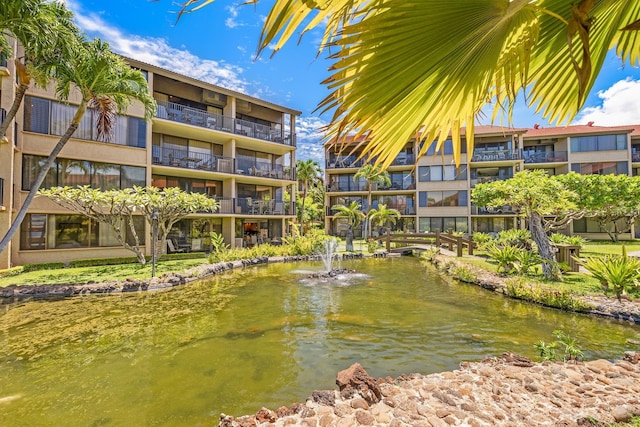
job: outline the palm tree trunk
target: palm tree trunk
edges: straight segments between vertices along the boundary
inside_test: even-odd
[[[21,207],[10,228],[0,242],[0,252],[3,251],[19,228],[26,215],[28,209],[30,205],[37,193],[51,167],[55,161],[58,155],[70,138],[77,129],[86,110],[86,103],[83,101],[80,105],[72,121],[64,135],[60,139],[48,157],[40,172],[33,183],[29,192]]]
[[[0,139],[4,138],[7,130],[10,124],[15,117],[19,109],[29,85],[19,84],[11,107],[6,116],[4,121],[0,125]],[[16,137],[14,134],[14,139]]]
[[[555,253],[544,230],[542,223],[542,219],[541,215],[535,212],[531,212],[529,219],[529,228],[532,238],[537,245],[539,254],[543,260],[542,265],[543,274],[545,278],[554,279],[560,279],[560,273],[555,264]]]
[[[305,180],[303,184],[303,197],[301,205],[300,214],[300,222],[301,226],[300,229],[301,235],[304,235],[305,230],[304,227],[304,214],[305,204],[307,192],[307,181]]]
[[[364,240],[366,241],[367,239],[370,235],[371,222],[369,216],[369,214],[372,208],[371,203],[372,205],[372,185],[373,185],[370,181],[368,184],[368,195],[367,204],[368,202],[367,209],[367,215],[365,219],[366,223]]]

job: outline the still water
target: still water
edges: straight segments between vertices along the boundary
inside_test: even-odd
[[[626,340],[640,340],[640,327],[561,312],[503,298],[476,287],[443,281],[433,269],[410,257],[346,262],[342,265],[365,274],[342,283],[312,283],[302,280],[305,270],[322,270],[320,263],[277,264],[244,269],[164,292],[109,296],[91,296],[55,301],[35,301],[0,305],[0,426],[183,426],[216,425],[220,412],[235,415],[253,413],[265,406],[273,409],[306,399],[314,389],[334,388],[335,374],[357,360],[375,377],[415,372],[428,373],[457,368],[459,362],[512,351],[535,358],[534,342],[553,340],[552,330],[562,329],[577,340],[589,358],[615,358],[636,347]]]

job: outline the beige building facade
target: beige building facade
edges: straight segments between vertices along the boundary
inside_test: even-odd
[[[471,233],[475,232],[496,233],[502,230],[526,226],[509,206],[491,209],[473,205],[470,200],[470,192],[477,184],[510,178],[519,171],[527,169],[543,169],[551,175],[564,174],[573,171],[584,174],[625,174],[636,176],[640,171],[640,125],[606,127],[590,124],[564,127],[505,128],[494,126],[475,126],[475,145],[473,153],[466,153],[465,135],[463,130],[461,164],[457,168],[454,162],[451,141],[446,141],[442,152],[435,154],[432,147],[416,161],[414,155],[421,151],[417,141],[410,141],[389,168],[393,184],[384,188],[374,188],[371,207],[376,208],[381,202],[400,211],[402,218],[392,229],[423,232],[429,232],[437,229]],[[345,149],[338,151],[329,143],[325,145],[325,167],[327,214],[325,227],[330,234],[345,236],[347,225],[344,219],[335,217],[331,207],[337,204],[347,205],[353,201],[360,203],[364,211],[368,211],[366,183],[353,181],[353,176],[368,159],[360,157],[361,152]],[[574,222],[565,232],[579,234],[592,239],[606,239],[607,235],[600,230],[595,222],[585,219]],[[630,232],[620,235],[622,239],[639,238],[640,227],[634,227]],[[355,230],[355,236],[362,235],[362,230]],[[353,141],[353,147],[362,141]]]
[[[43,186],[88,185],[94,188],[111,189],[150,185],[158,187],[178,187],[189,192],[203,193],[217,200],[220,206],[218,212],[193,215],[177,224],[170,237],[179,247],[194,250],[205,250],[202,237],[210,231],[221,233],[230,246],[249,246],[267,241],[278,242],[286,234],[289,221],[295,218],[295,124],[298,111],[133,60],[127,59],[131,66],[141,70],[158,105],[156,117],[145,122],[142,106],[134,104],[116,123],[113,139],[108,142],[97,141],[91,111],[58,157]],[[52,87],[47,89],[30,89],[0,148],[0,234],[4,235],[11,224],[43,162],[66,129],[79,100],[72,98],[68,104],[58,101]],[[64,209],[44,198],[35,198],[19,231],[0,255],[0,269],[30,263],[70,261],[78,259],[129,256],[133,254],[120,247],[108,227]],[[10,107],[16,90],[15,71],[12,61],[4,61],[0,67],[0,120]],[[150,228],[141,217],[136,226],[150,243]],[[152,251],[147,243],[146,252]]]

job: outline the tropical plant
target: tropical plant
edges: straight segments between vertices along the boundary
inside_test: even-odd
[[[210,257],[210,262],[218,262],[222,260],[222,254],[230,249],[230,246],[225,243],[223,235],[213,232],[209,233],[210,242],[212,249]]]
[[[562,273],[557,267],[554,250],[547,235],[549,231],[566,227],[572,220],[581,218],[586,212],[578,207],[578,195],[572,191],[556,176],[549,176],[542,170],[526,170],[517,173],[510,179],[476,185],[472,192],[472,201],[478,205],[487,207],[508,205],[513,207],[526,218],[530,234],[537,247],[538,252],[543,260],[542,266],[543,274],[548,279],[560,279]],[[573,172],[567,175],[578,175]]]
[[[140,71],[132,68],[119,56],[113,53],[107,44],[97,39],[90,42],[82,42],[71,56],[57,65],[56,93],[59,99],[68,100],[72,90],[81,93],[80,104],[69,126],[43,164],[10,228],[0,242],[0,252],[4,249],[20,226],[33,199],[58,155],[79,126],[88,108],[95,109],[97,116],[96,124],[99,139],[109,140],[119,111],[123,112],[134,101],[140,101],[145,111],[145,118],[149,119],[155,114],[156,104],[149,92],[146,79]]]
[[[401,218],[401,214],[398,210],[391,208],[387,208],[387,204],[379,204],[377,209],[373,207],[368,213],[368,219],[372,226],[378,226],[383,227],[390,223],[395,225],[397,220]]]
[[[352,228],[356,228],[366,216],[361,210],[361,206],[358,202],[354,201],[348,206],[340,205],[336,205],[332,206],[331,210],[338,211],[334,214],[334,218],[346,218],[349,224]]]
[[[530,274],[532,269],[536,266],[540,265],[542,261],[541,257],[537,253],[527,250],[519,250],[516,255],[515,263],[513,265],[515,272],[520,275],[526,275]]]
[[[487,233],[479,232],[475,232],[472,236],[473,241],[477,246],[478,248],[482,250],[486,250],[490,244],[494,243],[494,237]]]
[[[365,180],[367,183],[367,188],[368,192],[367,197],[367,205],[368,209],[367,214],[368,215],[372,208],[372,193],[374,185],[383,186],[388,186],[392,183],[388,172],[379,165],[375,165],[367,164],[360,168],[354,175],[354,181]],[[370,222],[367,222],[367,226],[365,232],[365,237],[370,236]]]
[[[583,260],[574,258],[577,262],[588,270],[601,284],[606,294],[611,289],[615,294],[618,300],[621,301],[622,295],[628,292],[635,290],[638,286],[638,280],[640,280],[640,260],[634,257],[627,256],[625,247],[623,245],[622,250],[622,255],[607,255],[603,257],[594,257]]]
[[[6,132],[16,115],[23,100],[24,96],[32,81],[38,86],[44,88],[48,85],[52,78],[56,77],[57,65],[68,58],[76,45],[81,42],[78,30],[73,23],[72,14],[63,3],[57,1],[35,0],[3,0],[0,4],[0,55],[7,57],[13,53],[7,37],[12,37],[18,40],[24,51],[24,56],[15,59],[18,83],[12,104],[0,126],[0,139],[4,139]]]
[[[363,0],[305,1],[277,0],[266,19],[259,42],[259,52],[270,47],[276,52],[295,34],[308,32],[319,26],[325,31],[319,49],[329,49],[336,62],[330,69],[333,74],[324,82],[332,91],[320,104],[321,109],[335,111],[327,135],[341,139],[366,134],[369,139],[367,151],[388,166],[408,140],[420,133],[425,141],[421,155],[435,139],[439,149],[451,134],[456,162],[460,163],[461,127],[466,126],[467,153],[473,147],[474,119],[489,101],[494,105],[492,119],[506,115],[505,123],[510,123],[516,98],[526,90],[526,102],[551,122],[570,121],[581,108],[601,69],[609,50],[613,48],[625,64],[636,65],[640,58],[640,39],[636,32],[640,26],[640,12],[635,1],[603,0],[471,0],[460,2],[448,2],[436,0],[398,0],[376,1]],[[182,3],[182,13],[200,8],[214,0],[187,0]]]
[[[296,163],[296,173],[298,182],[302,185],[303,189],[302,201],[299,205],[299,222],[302,226],[302,234],[304,234],[304,230],[305,218],[304,213],[308,189],[311,184],[318,181],[320,177],[321,171],[319,164],[314,160],[308,159],[306,160],[298,160]]]
[[[531,249],[532,245],[531,234],[529,230],[523,229],[510,229],[498,232],[497,244],[515,246],[522,249]]]
[[[488,248],[488,255],[498,263],[498,272],[510,273],[514,269],[514,265],[518,258],[518,254],[520,253],[520,249],[514,246],[508,245],[502,246],[494,245]]]

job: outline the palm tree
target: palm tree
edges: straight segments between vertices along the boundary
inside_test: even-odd
[[[4,249],[21,224],[31,203],[57,156],[79,126],[88,107],[95,109],[97,114],[96,124],[99,139],[108,139],[119,112],[124,111],[131,102],[136,100],[142,103],[145,109],[145,116],[148,120],[155,112],[155,103],[149,92],[146,80],[143,74],[127,65],[122,58],[112,52],[107,44],[95,38],[92,42],[86,41],[81,43],[75,53],[57,66],[57,75],[56,94],[59,99],[68,99],[72,89],[80,91],[82,100],[67,130],[61,137],[43,165],[13,223],[0,243],[0,252]]]
[[[398,210],[391,208],[387,208],[387,204],[379,204],[378,208],[369,210],[368,217],[371,224],[384,227],[389,223],[396,224],[396,221],[402,216]]]
[[[381,1],[359,0],[304,1],[276,0],[265,22],[259,42],[259,52],[271,46],[276,52],[291,38],[320,26],[325,31],[320,49],[330,48],[335,63],[331,68],[332,75],[324,81],[331,92],[320,104],[319,109],[335,111],[328,129],[328,138],[339,140],[348,136],[368,135],[367,149],[372,157],[378,156],[382,164],[388,166],[407,142],[418,133],[424,142],[419,156],[434,142],[439,149],[451,133],[456,163],[460,164],[461,128],[466,125],[467,152],[472,152],[474,119],[490,101],[494,106],[492,120],[500,115],[504,123],[510,124],[516,98],[526,91],[525,100],[550,122],[569,122],[581,108],[602,67],[609,49],[614,49],[623,62],[633,66],[640,60],[640,11],[636,1],[604,0],[470,0],[462,2],[450,2],[438,0],[391,0]],[[213,0],[192,0],[183,2],[183,11],[200,8]]]
[[[55,76],[57,64],[71,53],[73,48],[80,40],[78,30],[73,23],[72,14],[61,2],[53,2],[45,0],[3,0],[0,4],[0,51],[7,57],[13,53],[7,37],[11,36],[17,39],[24,49],[25,53],[24,57],[15,59],[18,80],[18,84],[13,102],[4,120],[0,125],[0,139],[4,138],[9,125],[15,117],[23,100],[25,94],[33,79],[37,86],[44,88]]]
[[[300,221],[302,234],[304,234],[304,207],[309,185],[319,180],[321,169],[317,161],[310,159],[304,160],[298,160],[296,163],[296,169],[297,179],[300,184],[302,184],[303,190],[303,198],[300,211]]]
[[[358,202],[354,201],[348,206],[342,205],[340,204],[332,206],[331,210],[337,211],[334,215],[334,217],[339,218],[346,218],[349,224],[352,228],[356,228],[365,218],[366,216],[361,209],[361,206]]]
[[[358,171],[354,176],[354,181],[358,181],[360,179],[364,179],[367,183],[368,188],[367,205],[368,210],[367,217],[372,208],[372,194],[373,186],[376,185],[384,187],[391,185],[391,180],[387,171],[383,169],[381,165],[375,165],[367,164],[358,170]],[[367,222],[365,237],[370,236],[370,222]]]

